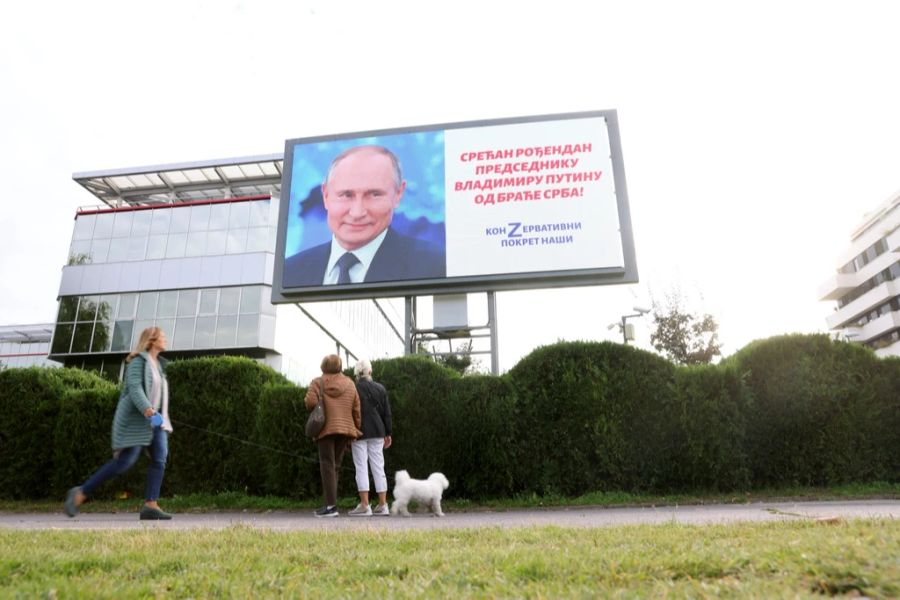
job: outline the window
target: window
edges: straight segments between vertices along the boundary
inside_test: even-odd
[[[259,314],[252,314],[250,315],[241,315],[239,318],[237,332],[237,345],[246,347],[258,345],[258,334]]]
[[[133,319],[135,315],[135,307],[136,309],[138,294],[125,294],[120,297],[119,307],[116,314],[118,319]]]
[[[171,219],[169,231],[171,233],[185,233],[189,230],[190,216],[190,208],[186,207],[181,207],[179,208],[167,209],[171,214]]]
[[[220,316],[217,323],[216,327],[215,346],[218,348],[235,346],[237,323],[237,315],[231,315],[229,316]]]
[[[51,347],[51,353],[56,354],[65,353],[69,352],[72,339],[72,335],[74,328],[74,324],[57,324],[55,329]]]
[[[132,237],[146,237],[150,232],[152,217],[152,211],[146,210],[135,211],[131,233]]]
[[[256,313],[260,312],[260,287],[246,287],[243,291],[240,304],[240,314]]]
[[[64,297],[60,299],[60,306],[57,320],[58,322],[73,321],[75,320],[78,302],[78,296],[70,296],[68,297]]]
[[[218,295],[219,289],[204,289],[200,291],[199,315],[215,315],[217,311]]]
[[[89,240],[92,236],[96,217],[92,215],[81,215],[76,218],[75,226],[72,240]]]
[[[179,295],[177,317],[194,317],[197,313],[198,290],[182,290]]]
[[[219,204],[215,204],[210,206],[209,230],[224,230],[228,228],[228,224],[230,209],[230,204],[226,203]]]
[[[165,292],[161,292],[159,296],[156,315],[161,318],[174,317],[176,313],[176,309],[178,304],[178,291],[167,291]]]
[[[191,232],[206,231],[208,228],[210,217],[210,205],[199,205],[190,207],[190,212],[191,210],[189,229]]]
[[[133,326],[134,322],[131,320],[117,320],[114,325],[113,336],[111,346],[111,350],[115,352],[128,352],[131,348],[131,343]]]
[[[92,322],[95,320],[97,312],[97,305],[99,298],[98,296],[91,296],[87,297],[82,297],[79,306],[77,316],[77,321],[88,321]]]
[[[115,238],[130,237],[134,214],[131,212],[117,212],[115,215],[113,230],[113,237]]]
[[[90,253],[92,262],[97,263],[102,263],[107,262],[110,244],[110,239],[106,238],[101,238],[99,239],[94,239],[91,245]]]
[[[194,336],[195,318],[178,318],[176,321],[175,330],[172,345],[172,350],[180,350],[191,349],[193,346],[192,342]]]
[[[239,308],[240,288],[225,288],[220,291],[219,306],[218,314],[225,315],[236,314]]]
[[[140,295],[137,312],[136,314],[138,319],[153,319],[156,314],[156,309],[158,294],[157,292],[145,292]]]
[[[113,227],[115,215],[114,213],[104,213],[96,216],[96,222],[93,233],[93,239],[104,238],[108,238],[112,237]]]
[[[165,209],[160,210],[155,210],[149,211],[153,213],[151,228],[151,234],[168,234],[171,218],[171,210]]]

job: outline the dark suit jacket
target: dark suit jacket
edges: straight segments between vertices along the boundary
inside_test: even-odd
[[[376,253],[364,279],[365,282],[399,281],[420,279],[443,278],[446,274],[445,251],[436,244],[403,235],[390,227],[381,245]],[[283,286],[288,287],[322,285],[330,253],[331,241],[324,243],[296,254],[286,259],[283,272]]]

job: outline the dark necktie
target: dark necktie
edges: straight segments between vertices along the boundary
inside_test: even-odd
[[[341,256],[336,263],[339,269],[338,284],[342,284],[351,283],[349,272],[351,268],[360,262],[358,258],[353,254],[348,252]]]

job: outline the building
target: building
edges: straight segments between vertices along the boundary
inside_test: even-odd
[[[402,315],[391,302],[363,300],[275,306],[270,302],[283,156],[273,155],[74,174],[72,178],[102,203],[78,209],[68,259],[63,267],[49,358],[64,365],[97,370],[113,380],[120,376],[123,360],[142,329],[155,324],[167,331],[170,358],[220,354],[240,354],[265,362],[295,381],[304,382],[319,374],[319,362],[325,354],[339,352],[350,365],[357,357],[378,358],[403,354]]]
[[[35,366],[42,366],[57,367],[61,364],[48,359],[50,345],[54,324],[13,325],[0,326],[0,370],[7,368],[17,368]]]
[[[852,234],[850,247],[840,256],[838,270],[819,290],[820,299],[837,301],[835,312],[826,318],[828,327],[846,339],[870,346],[881,356],[900,356],[900,192],[868,215]]]

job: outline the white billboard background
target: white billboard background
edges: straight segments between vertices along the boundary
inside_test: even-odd
[[[624,267],[624,262],[607,124],[603,116],[446,130],[445,134],[447,277]]]

